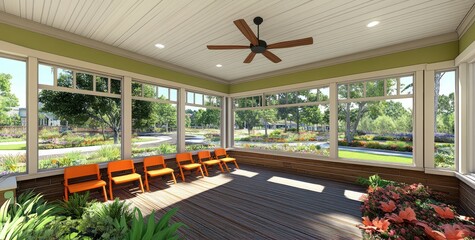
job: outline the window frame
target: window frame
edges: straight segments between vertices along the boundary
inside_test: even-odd
[[[425,88],[424,99],[425,103],[424,108],[425,127],[424,132],[424,147],[425,173],[431,173],[447,175],[453,175],[454,172],[458,172],[461,170],[460,153],[460,119],[461,121],[460,114],[460,86],[459,70],[457,67],[450,64],[429,64],[424,74],[424,90]],[[435,94],[434,90],[435,86],[435,72],[455,71],[455,83],[454,110],[455,120],[454,145],[455,143],[454,169],[438,168],[435,166],[434,147],[435,142],[434,139],[435,134],[434,131],[435,124],[434,119],[434,102]]]

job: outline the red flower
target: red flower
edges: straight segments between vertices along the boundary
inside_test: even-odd
[[[417,220],[416,217],[414,210],[410,207],[407,208],[399,212],[399,217],[403,219],[404,220],[410,221]]]
[[[392,214],[391,215],[386,217],[388,219],[396,223],[401,223],[405,221],[400,217],[394,213]]]
[[[372,224],[373,222],[373,226],[374,226],[378,229],[383,230],[381,231],[386,232],[390,224],[388,220],[386,219],[379,219],[378,217],[374,219],[373,218]]]
[[[392,212],[396,209],[396,205],[395,205],[394,201],[390,200],[388,203],[384,202],[380,202],[381,207],[380,205],[381,210],[385,211],[383,212],[388,212],[388,213]]]
[[[454,219],[455,216],[454,215],[453,211],[448,207],[442,208],[438,206],[433,204],[429,204],[430,206],[434,208],[434,209],[441,218],[448,219]]]
[[[370,219],[368,219],[370,218],[366,216],[361,218],[363,219],[362,223],[366,226],[373,226],[373,225]]]
[[[394,200],[398,201],[396,200],[399,200],[400,196],[398,193],[392,192],[391,191],[391,196]]]
[[[444,224],[446,225],[442,225],[441,228],[444,229],[444,234],[447,239],[454,240],[463,240],[465,236],[466,237],[470,235],[470,231],[467,230],[462,228],[460,225],[456,225]]]
[[[421,226],[424,228],[424,232],[425,232],[427,236],[431,237],[432,239],[439,240],[446,240],[446,238],[444,234],[439,231],[436,231],[431,228],[426,224],[424,223],[419,222],[415,224]]]

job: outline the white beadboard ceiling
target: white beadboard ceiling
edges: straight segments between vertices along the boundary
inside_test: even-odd
[[[0,0],[0,11],[136,53],[230,82],[280,70],[292,68],[311,63],[424,38],[455,32],[457,28],[474,4],[475,0],[318,0],[267,1],[249,0],[234,1],[230,0],[45,0]],[[250,65],[242,63],[251,50],[207,50],[206,45],[232,44],[245,45],[250,44],[232,22],[237,19],[244,18],[255,32],[257,27],[251,21],[257,15],[265,19],[260,28],[260,37],[269,43],[308,37],[314,37],[314,45],[285,49],[275,49],[271,51],[281,58],[282,62],[275,64],[258,54]],[[373,28],[367,28],[365,24],[377,19],[381,23]],[[157,43],[165,44],[165,49],[158,49],[153,45]],[[217,68],[215,64],[222,64],[223,68]]]

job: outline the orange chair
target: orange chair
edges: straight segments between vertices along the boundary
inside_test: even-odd
[[[169,174],[171,174],[173,180],[176,185],[176,180],[173,169],[169,168],[166,167],[165,161],[163,156],[150,156],[152,157],[148,157],[144,158],[144,162],[143,163],[144,167],[145,179],[145,184],[148,192],[149,190],[150,192],[149,186],[148,177],[152,178],[153,177],[161,176]],[[153,170],[149,170],[146,168],[150,167],[154,166],[162,166],[162,168]]]
[[[237,163],[235,158],[232,158],[227,155],[226,150],[223,148],[218,148],[220,149],[215,149],[215,151],[214,151],[216,159],[218,159],[222,161],[222,162],[225,166],[229,173],[229,171],[230,171],[227,165],[227,163],[231,162],[235,162],[234,163],[237,169],[239,169],[239,167]]]
[[[113,199],[112,184],[113,181],[116,184],[120,184],[128,182],[137,181],[139,181],[142,192],[144,192],[144,190],[142,182],[141,175],[136,173],[135,171],[134,164],[132,160],[120,160],[118,161],[109,162],[107,171],[108,169],[109,186],[110,198]],[[112,174],[115,172],[119,172],[120,171],[131,171],[131,173],[123,175],[113,177]]]
[[[204,168],[206,176],[209,176],[207,168],[210,166],[217,165],[220,167],[221,172],[224,172],[222,165],[220,160],[213,159],[211,156],[210,151],[201,151],[199,152],[198,153],[198,157],[200,164],[202,164]]]
[[[89,164],[87,165],[75,166],[64,168],[64,184],[65,200],[68,201],[68,192],[71,193],[79,192],[102,187],[105,201],[107,201],[107,195],[105,185],[106,187],[106,182],[102,180],[100,175],[99,168],[99,164]],[[97,179],[71,184],[69,182],[70,179],[84,177],[89,176],[93,176],[91,175],[96,175]]]
[[[180,153],[176,154],[176,159],[178,166],[180,170],[180,174],[183,182],[184,180],[185,182],[185,177],[183,173],[183,169],[186,170],[190,170],[197,169],[197,173],[199,171],[204,178],[204,176],[203,171],[201,167],[201,164],[197,163],[195,163],[192,157],[192,154],[188,152],[184,153]],[[191,162],[189,163],[188,163],[181,165],[185,162]]]

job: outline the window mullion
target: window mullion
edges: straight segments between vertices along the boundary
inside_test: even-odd
[[[329,120],[330,128],[330,135],[329,139],[330,143],[330,158],[334,159],[338,158],[338,91],[337,84],[335,83],[331,83],[330,86],[330,92],[329,97],[330,101],[329,105],[330,111],[330,122]]]
[[[122,159],[128,159],[132,157],[132,78],[125,76],[122,82],[122,97],[121,101],[122,109],[121,113],[122,115],[122,142],[121,140],[122,148]]]
[[[38,172],[38,59],[34,57],[28,57],[27,69],[27,170],[29,174],[33,174]],[[55,82],[57,81],[55,76]]]

